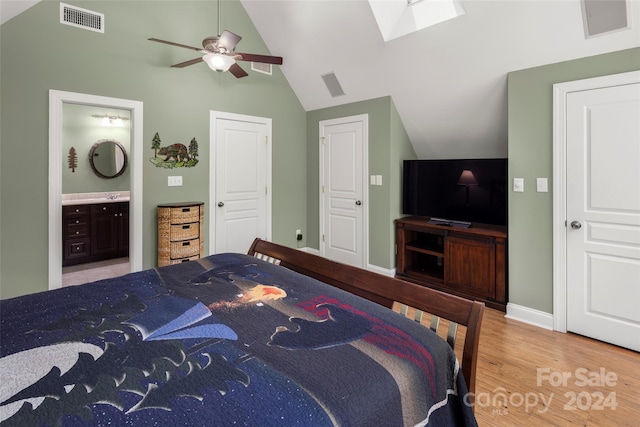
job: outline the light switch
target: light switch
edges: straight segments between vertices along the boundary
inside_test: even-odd
[[[516,192],[524,192],[524,178],[514,178],[513,183],[513,191]]]
[[[182,186],[182,176],[169,176],[168,179],[168,186]]]
[[[375,175],[371,175],[370,178],[370,185],[376,185],[376,177]]]
[[[382,175],[376,175],[376,185],[381,186],[382,186]]]
[[[536,181],[537,187],[537,192],[548,192],[548,183],[547,178],[542,178],[538,177]]]

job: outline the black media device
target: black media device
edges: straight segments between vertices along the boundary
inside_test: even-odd
[[[506,158],[494,159],[456,159],[434,160],[403,160],[403,214],[431,217],[431,222],[438,224],[462,227],[470,227],[474,223],[480,223],[507,226],[507,171],[508,163]]]

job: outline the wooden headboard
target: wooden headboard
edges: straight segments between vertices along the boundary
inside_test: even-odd
[[[395,301],[466,327],[462,355],[461,368],[472,402],[474,393],[480,330],[485,304],[469,300],[405,281],[337,262],[303,251],[276,244],[256,238],[247,254],[273,262],[295,271],[378,303],[391,309]]]

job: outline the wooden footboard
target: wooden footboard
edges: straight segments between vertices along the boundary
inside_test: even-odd
[[[310,253],[272,243],[261,239],[256,239],[247,254],[279,264],[290,269],[378,303],[389,308],[393,307],[394,302],[406,305],[466,327],[462,352],[461,369],[470,393],[471,401],[475,391],[475,382],[480,330],[485,304],[469,300],[401,280],[333,261]]]

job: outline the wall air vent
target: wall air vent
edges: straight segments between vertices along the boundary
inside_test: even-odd
[[[272,75],[272,66],[271,64],[263,63],[252,62],[251,65],[251,70],[259,72],[265,74]]]
[[[104,33],[104,14],[99,13],[62,3],[60,3],[60,23],[97,32]]]

